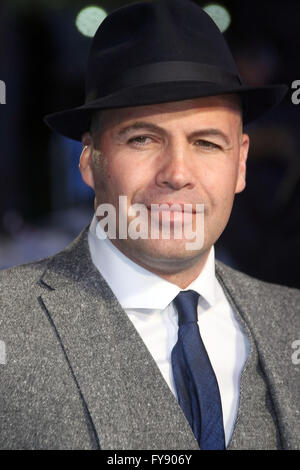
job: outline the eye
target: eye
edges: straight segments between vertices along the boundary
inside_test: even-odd
[[[152,140],[150,137],[142,135],[138,135],[140,136],[135,136],[129,139],[128,142],[130,144],[132,144],[136,146],[143,146],[152,142]]]
[[[220,149],[222,148],[218,145],[212,142],[205,140],[200,139],[195,142],[195,145],[198,147],[202,147],[204,149],[211,150],[215,150]]]

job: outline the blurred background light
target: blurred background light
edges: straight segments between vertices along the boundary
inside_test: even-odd
[[[214,21],[219,28],[221,32],[225,32],[228,28],[231,22],[231,18],[230,14],[227,9],[223,6],[218,4],[208,4],[203,8],[206,12]]]
[[[79,31],[84,35],[88,37],[93,37],[95,33],[99,26],[105,18],[107,16],[107,12],[103,9],[97,6],[89,6],[82,9],[77,15],[75,23]]]

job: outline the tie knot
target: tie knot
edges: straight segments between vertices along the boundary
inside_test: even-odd
[[[197,307],[198,303],[199,295],[198,293],[192,290],[182,291],[178,294],[174,300],[174,303],[177,309],[178,313],[178,325],[180,326],[184,324],[193,322],[197,322]]]

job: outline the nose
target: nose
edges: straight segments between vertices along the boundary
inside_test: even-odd
[[[195,185],[195,177],[191,166],[193,161],[189,157],[189,152],[188,143],[183,142],[178,140],[172,142],[168,142],[168,145],[164,149],[160,157],[160,162],[156,176],[156,184],[160,187],[178,190],[183,188],[192,189]]]

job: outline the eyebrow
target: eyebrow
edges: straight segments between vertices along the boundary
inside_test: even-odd
[[[126,126],[121,128],[119,132],[118,131],[118,136],[121,137],[129,133],[130,131],[135,130],[147,129],[148,130],[161,133],[166,134],[166,131],[162,128],[161,127],[154,124],[143,121],[138,121]]]
[[[163,128],[154,124],[144,121],[137,121],[129,125],[121,128],[118,133],[118,137],[123,137],[130,132],[134,130],[139,130],[143,129],[151,131],[160,133],[161,134],[166,135],[167,133]],[[215,128],[207,128],[203,129],[197,130],[188,135],[188,138],[191,139],[199,137],[208,137],[213,136],[221,138],[227,146],[231,146],[231,141],[229,137],[225,133],[219,129]]]
[[[224,141],[227,146],[231,146],[231,141],[229,137],[222,131],[220,129],[212,128],[209,128],[205,129],[199,130],[192,132],[189,136],[189,138],[192,139],[198,137],[207,137],[212,136],[219,137]]]

